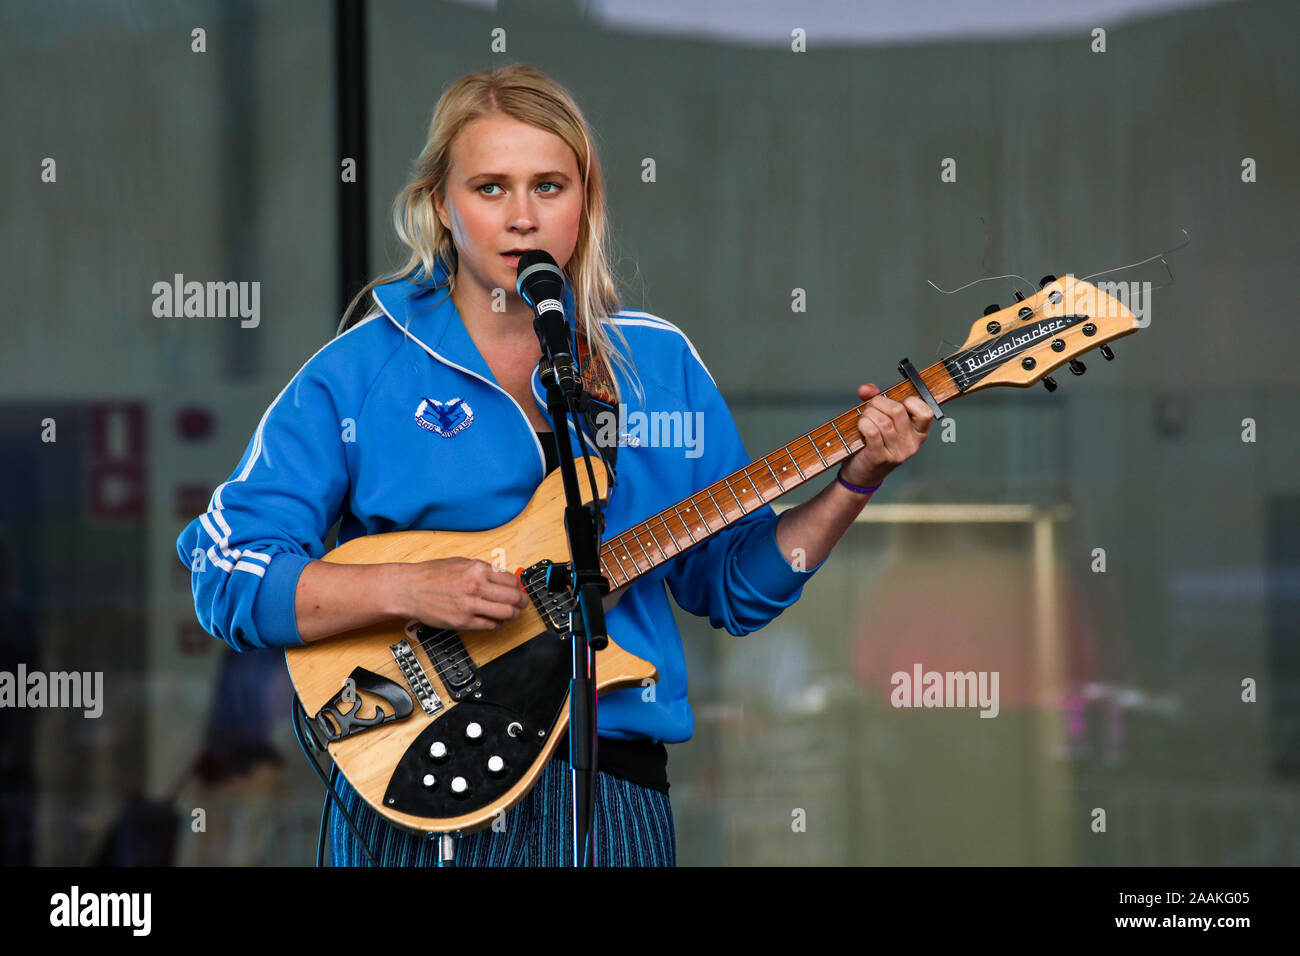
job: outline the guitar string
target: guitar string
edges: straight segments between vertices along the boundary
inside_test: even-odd
[[[417,638],[417,642],[434,663],[436,668],[440,661],[445,665],[457,666],[464,663],[464,658],[469,657],[472,665],[472,658],[465,647],[460,634],[453,630],[441,628],[422,638]],[[526,586],[524,590],[534,602],[534,606],[541,605],[538,609],[545,618],[549,618],[550,614],[557,610],[563,610],[566,601],[562,600],[563,595],[555,595],[548,600],[537,597],[544,592],[547,596],[553,594],[542,587],[536,588]],[[802,458],[793,454],[789,455],[801,471],[805,467],[810,471],[814,471],[817,465],[823,461],[823,456],[814,448],[814,457]],[[616,545],[628,531],[624,531],[606,543],[608,549],[617,562],[622,570],[622,562],[618,561],[616,553],[618,549]],[[830,426],[832,422],[827,422],[815,428],[811,432],[794,441],[798,442]],[[630,557],[630,553],[624,546],[624,553],[628,555],[639,575],[647,573],[649,569],[642,571],[639,564]],[[673,538],[673,545],[679,555],[685,549],[674,533]],[[724,527],[731,524],[722,508],[715,505],[722,520]],[[382,671],[400,670],[400,666],[394,662],[390,664],[386,663],[383,667]],[[456,644],[460,644],[459,652],[450,657],[445,656],[449,650],[457,652]],[[935,375],[932,381],[927,381],[927,387],[938,382],[939,376]],[[671,535],[673,531],[666,521],[661,521]],[[852,412],[846,412],[831,421],[836,421],[840,418],[845,417]],[[656,546],[661,551],[665,550],[655,537]],[[869,400],[856,407],[860,409],[865,407],[871,401]],[[729,481],[714,482],[715,485],[723,484],[730,485]],[[602,561],[603,565],[612,569],[612,564]],[[826,466],[828,467],[841,460],[837,458]],[[654,516],[641,524],[645,524],[660,516]],[[759,461],[764,461],[769,457],[778,452],[773,452]],[[706,493],[715,486],[711,485],[701,493]],[[749,513],[741,506],[742,516]],[[740,500],[733,490],[732,495],[736,497],[738,504]],[[658,566],[652,559],[651,568]],[[801,455],[805,454],[797,449],[792,449]],[[844,443],[843,448],[847,451],[849,446]],[[753,462],[750,467],[759,464],[759,462]],[[677,555],[672,555],[665,560],[669,560]],[[698,494],[687,500],[692,500],[700,494]],[[813,477],[822,472],[816,471]],[[849,451],[845,457],[853,453]],[[756,484],[751,478],[751,484]],[[784,450],[789,449],[786,445]],[[898,383],[902,385],[908,383]],[[665,512],[660,512],[661,516]]]
[[[433,654],[430,650],[430,642],[439,641],[433,648],[440,653],[459,642],[463,645],[463,640],[459,632],[452,629],[440,628],[431,634],[416,641],[433,660]],[[543,611],[545,616],[549,617],[550,612],[562,609],[562,594],[550,591],[543,586],[534,588],[525,586],[525,591],[534,602],[536,608],[539,601],[538,594],[551,595],[550,602],[540,599],[542,606],[539,610]],[[495,628],[485,632],[495,632]],[[543,622],[549,625],[549,619]]]
[[[852,432],[855,437],[846,441],[839,427],[840,420],[851,415],[860,416],[872,400],[868,399],[836,417],[823,423],[781,447],[755,460],[735,474],[718,480],[684,500],[693,503],[697,508],[704,503],[700,496],[712,501],[724,528],[737,519],[728,520],[726,513],[716,502],[714,494],[715,488],[724,499],[728,494],[740,501],[732,485],[733,481],[746,477],[752,486],[760,484],[750,472],[760,475],[765,468],[770,471],[780,493],[773,497],[779,497],[797,485],[786,486],[781,483],[772,464],[780,462],[782,456],[789,457],[795,464],[798,472],[812,471],[812,476],[801,478],[798,484],[817,476],[853,454],[865,445],[857,431]],[[675,516],[685,529],[686,523],[678,511],[678,506],[684,502],[679,502],[611,538],[607,544],[621,570],[622,562],[617,559],[617,552],[622,551],[638,570],[638,576],[643,573],[628,547],[630,542],[622,540],[634,531],[638,532],[630,538],[644,551],[644,546],[640,542],[641,534],[648,532],[657,549],[664,550],[657,536],[658,532],[651,526],[657,521],[668,531],[674,548],[680,553],[686,549],[678,540],[667,519]],[[837,451],[831,451],[832,461],[826,461],[813,437],[828,429],[827,438],[833,432],[838,439],[838,445],[847,452],[842,458],[836,458]],[[920,375],[927,389],[934,389],[951,380],[951,375],[940,361]],[[813,456],[802,457],[807,453],[793,446],[806,441],[813,450]],[[911,386],[906,379],[881,393],[886,395],[895,388]],[[662,563],[650,558],[651,569]],[[741,518],[751,512],[741,506]],[[670,560],[677,555],[671,555],[664,560]],[[766,504],[768,499],[762,499],[761,504]],[[827,447],[832,447],[834,443],[828,443]]]
[[[758,482],[748,473],[751,469],[760,474],[764,466],[771,471],[782,496],[788,490],[776,477],[770,458],[784,454],[791,459],[801,473],[806,465],[814,478],[853,454],[863,446],[851,449],[850,444],[857,444],[858,437],[846,443],[837,423],[851,414],[860,416],[872,400],[868,400],[816,427],[804,435],[752,462],[741,470],[741,476],[747,477],[751,484],[757,486]],[[653,558],[649,559],[650,567],[644,572],[631,554],[628,541],[623,540],[633,529],[627,529],[607,542],[606,547],[625,575],[627,573],[617,558],[617,551],[621,548],[640,576],[667,560],[671,560],[697,542],[693,540],[690,545],[685,545],[673,531],[667,519],[675,516],[689,534],[689,528],[676,510],[680,502],[670,507],[673,513],[666,509],[638,524],[635,528],[646,528],[657,549],[666,555],[663,561],[655,562]],[[434,663],[436,668],[440,657],[445,665],[458,666],[468,660],[472,666],[473,660],[458,631],[442,628],[423,638],[417,638],[416,642],[426,653]],[[550,617],[553,612],[564,609],[563,595],[544,589],[525,586],[524,590],[549,627]],[[843,458],[834,458],[835,452],[831,452],[833,460],[828,462],[818,449],[813,437],[829,427],[835,433],[846,453]],[[932,389],[952,381],[952,377],[946,365],[947,359],[943,359],[918,374],[928,389]],[[701,494],[712,500],[715,486],[721,492],[724,488],[739,502],[728,476],[713,483],[685,500],[698,503]],[[669,533],[672,547],[677,554],[667,555],[656,533],[650,526],[657,519]],[[722,521],[722,527],[727,527],[734,521],[750,513],[741,505],[741,516],[728,520],[726,513],[714,500],[714,507]],[[405,673],[395,660],[378,667],[377,671],[381,674],[397,672],[405,679]],[[804,453],[793,446],[802,441],[807,441],[814,452],[814,457],[807,458],[801,457]],[[445,658],[448,649],[453,649],[460,644],[461,659]],[[910,386],[910,382],[905,380],[880,393],[886,395],[895,388]],[[1031,316],[1037,314],[1048,301],[1046,297],[1039,306],[1031,309]],[[602,565],[612,569],[612,565],[602,561]],[[802,484],[811,478],[802,478],[798,484]],[[544,591],[548,597],[538,598]],[[638,532],[635,538],[639,539],[642,532]],[[714,532],[710,531],[705,536],[710,536]]]
[[[425,638],[418,638],[414,641],[422,648],[434,663],[436,671],[439,658],[434,656],[435,651],[441,656],[458,641],[463,645],[463,641],[459,632],[451,629],[439,628]],[[524,587],[525,591],[534,602],[534,607],[540,607],[546,614],[562,608],[562,596],[549,591],[543,587]],[[378,675],[391,678],[395,675],[405,680],[405,672],[395,660],[389,659],[383,664],[367,669]],[[470,633],[497,633],[495,629],[474,630]],[[452,658],[442,662],[454,666],[462,662]],[[544,622],[549,628],[549,620],[544,618]],[[431,651],[430,643],[437,642]],[[429,627],[421,623],[420,627]],[[468,657],[468,648],[464,650]]]
[[[849,411],[815,428],[811,431],[788,445],[777,451],[772,452],[746,467],[746,470],[765,463],[770,468],[770,463],[766,459],[783,451],[788,454],[792,451],[799,454],[790,454],[791,459],[796,463],[796,467],[801,471],[805,469],[813,471],[824,459],[811,440],[811,436],[829,427],[839,435],[842,447],[846,452],[845,459],[859,449],[851,449],[850,444],[857,444],[856,438],[847,443],[843,442],[843,436],[839,434],[839,429],[834,423],[854,412]],[[446,629],[439,629],[438,631],[418,641],[422,649],[433,659],[435,653],[441,655],[449,648],[454,648],[460,637],[457,632]],[[660,513],[640,523],[638,527],[646,525],[658,518],[673,537],[672,545],[679,554],[686,550],[673,532],[667,521],[662,518],[667,512],[661,511]],[[942,363],[936,363],[939,367],[933,369],[929,379],[922,377],[928,389],[933,385],[937,386],[948,374]],[[624,535],[628,534],[633,529],[628,529],[608,541],[606,545],[611,554],[622,570],[622,563],[617,558],[617,552],[619,548],[618,542],[622,541]],[[797,457],[806,454],[798,449],[793,449],[789,446],[804,440],[809,440],[810,446],[814,448],[814,457]],[[651,558],[650,567],[646,571],[642,571],[639,564],[630,555],[630,550],[626,546],[628,542],[622,542],[622,549],[637,570],[639,576],[658,566]],[[704,494],[711,497],[711,492],[715,485],[719,485],[730,488],[731,482],[723,478],[692,496],[689,500],[693,500]],[[549,616],[552,611],[562,609],[563,605],[558,594],[550,603],[538,609]],[[726,513],[721,507],[714,504],[723,523],[722,528],[730,525],[735,519],[728,520]],[[534,589],[524,588],[529,597],[535,599],[542,589]],[[868,404],[870,404],[870,399],[854,407],[859,415]],[[665,551],[652,530],[651,537],[657,547],[661,552]],[[836,458],[827,464],[827,468],[844,459]],[[731,493],[739,503],[739,498],[732,489]],[[742,515],[750,513],[741,507]],[[751,475],[750,484],[757,484]],[[670,560],[677,555],[671,555],[665,560]],[[897,385],[907,385],[911,383],[901,382]],[[460,663],[452,659],[451,664]],[[781,485],[784,494],[785,487]],[[821,474],[818,470],[815,474]],[[685,527],[685,521],[681,522]],[[601,562],[609,566],[607,562]],[[638,532],[637,538],[641,537]],[[781,486],[778,479],[777,484]]]
[[[459,641],[463,649],[463,643],[460,639],[458,632],[446,629],[440,629],[435,632],[417,641],[422,649],[436,662],[438,658],[433,657],[436,653],[440,658],[446,653],[449,648],[455,650],[456,645]],[[817,464],[824,460],[822,455],[814,448],[814,454],[817,459],[809,458],[805,459],[791,455],[792,460],[796,462],[796,467],[802,469],[805,465],[809,471],[814,471]],[[543,605],[539,610],[545,615],[549,616],[550,613],[556,610],[561,610],[563,607],[559,594],[548,603],[543,603]],[[631,529],[627,531],[623,532],[616,536],[606,543],[608,549],[619,565],[622,569],[622,562],[618,561],[616,553],[618,549],[616,542],[620,541],[624,535],[628,533]],[[832,422],[853,413],[851,412],[845,412],[830,422],[826,422],[814,429],[806,435],[794,440],[796,442],[806,439],[817,432],[832,426]],[[937,384],[945,370],[941,368],[936,370],[937,374],[933,374],[930,380],[926,382],[928,388],[932,384]],[[723,527],[730,525],[732,521],[728,519],[725,512],[722,508],[715,505],[723,523]],[[629,558],[638,572],[638,576],[641,574],[647,573],[649,569],[642,571],[639,564],[635,560],[631,558],[628,550],[624,546],[624,552]],[[716,485],[721,485],[730,486],[730,482],[724,480],[715,483],[692,497],[692,500],[702,493],[707,493]],[[541,588],[533,589],[525,587],[525,592],[536,601],[538,595],[542,590]],[[678,553],[686,550],[674,535],[673,538],[673,545]],[[464,662],[453,657],[445,660],[445,662],[454,665]],[[845,457],[853,453],[849,448],[849,444],[844,443],[841,436],[841,444],[847,453]],[[753,462],[748,468],[758,464],[777,452],[772,452],[758,462]],[[672,528],[668,526],[666,521],[661,521],[667,530],[672,534]],[[871,402],[868,400],[855,408],[861,409]],[[661,552],[664,550],[656,538],[654,538],[657,547]],[[644,525],[658,517],[657,515],[640,524]],[[740,499],[732,489],[731,492],[739,504]],[[741,506],[742,516],[749,513]],[[658,566],[652,559],[651,561],[651,568]],[[608,567],[613,567],[607,562],[601,562]],[[836,458],[831,464],[843,460]],[[468,657],[468,651],[466,648],[463,653]],[[758,484],[751,478],[751,484]],[[814,477],[822,472],[816,471]],[[665,560],[671,560],[674,555]],[[908,383],[899,383],[899,385],[904,385]],[[838,428],[833,429],[839,434],[838,433]],[[785,446],[787,450],[790,446]],[[665,512],[660,512],[661,516]],[[802,455],[803,451],[798,453]],[[552,592],[545,592],[549,594]]]
[[[772,468],[772,456],[786,454],[796,465],[801,474],[805,465],[816,476],[854,453],[862,447],[857,437],[846,442],[839,426],[840,419],[853,415],[860,415],[870,403],[869,399],[850,410],[826,422],[788,444],[745,467],[737,478],[744,477],[757,489],[758,483],[751,471],[760,475],[764,467],[771,471],[782,494],[787,490],[780,482]],[[669,533],[672,542],[670,547],[680,555],[686,548],[668,523],[668,511],[664,510],[614,537],[606,543],[606,548],[625,575],[626,570],[617,554],[621,549],[640,577],[664,561],[656,562],[640,542],[642,530],[632,537],[648,559],[649,567],[643,571],[638,561],[632,556],[629,537],[634,529],[642,529],[649,532],[651,541],[664,556],[664,560],[671,560],[676,554],[668,556],[651,524],[657,519]],[[727,477],[711,484],[686,500],[702,504],[701,494],[712,501],[724,528],[733,522],[749,513],[744,507],[734,489],[731,478]],[[814,439],[828,428],[835,433],[845,454],[843,458],[834,457],[838,452],[830,452],[832,459],[829,463],[818,449]],[[951,381],[951,375],[946,365],[946,360],[941,360],[919,374],[928,389]],[[433,650],[441,653],[454,644],[457,634],[445,630],[420,641],[421,647],[431,654],[430,643],[434,641]],[[738,518],[728,519],[726,512],[716,501],[713,492],[715,487],[725,500],[727,492],[737,500],[741,513]],[[813,450],[815,458],[803,457],[806,453],[793,446],[805,440]],[[547,614],[559,608],[561,604],[556,600],[540,609]],[[1031,308],[1031,315],[1037,314],[1048,301],[1046,297],[1037,307]],[[672,509],[680,524],[687,528],[675,504]],[[911,383],[904,381],[893,387],[906,387]],[[825,466],[821,470],[817,468],[818,463]],[[603,565],[613,568],[610,564],[602,561]],[[536,596],[534,592],[529,592],[531,598]]]
[[[461,639],[457,632],[446,629],[439,629],[434,633],[418,640],[419,645],[424,649],[431,659],[434,659],[434,654],[443,655],[450,648],[454,650],[457,642]],[[563,605],[558,595],[547,603],[545,603],[538,609],[548,616],[553,611],[562,609]],[[625,532],[607,542],[608,549],[613,556],[617,549],[613,543],[620,539]],[[525,588],[526,593],[536,601],[538,595],[542,589],[535,589]],[[813,467],[812,462],[799,459],[795,459],[798,465],[807,465],[811,471]],[[725,513],[719,507],[719,513],[723,520],[724,526],[732,523],[727,520]],[[453,657],[445,661],[453,665],[464,662]],[[824,424],[813,430],[815,432],[827,427],[830,423],[823,423]],[[674,542],[679,553],[684,549],[675,539]],[[640,570],[640,566],[633,562],[639,573],[647,573]],[[860,407],[864,408],[866,404],[869,404],[869,399],[867,403],[863,403]],[[607,566],[610,566],[607,562],[601,562]],[[934,380],[937,382],[938,379],[937,375]],[[468,650],[464,651],[468,656]],[[931,383],[927,382],[927,387]],[[670,532],[672,528],[667,528]],[[795,439],[796,442],[801,439]],[[713,488],[712,484],[709,488]],[[666,523],[664,527],[668,527]],[[844,418],[844,415],[839,416]]]
[[[439,661],[445,665],[455,666],[464,663],[464,657],[469,657],[468,650],[464,645],[459,632],[450,629],[440,628],[422,638],[417,638],[416,642],[426,653],[434,663],[436,668]],[[535,607],[548,619],[552,613],[558,610],[563,610],[565,602],[560,595],[547,591],[543,588],[525,587],[525,591],[533,601]],[[404,679],[405,673],[399,664],[394,660],[376,668],[376,672],[386,676],[393,673],[400,673]],[[806,466],[808,470],[813,470],[817,462],[810,458],[806,458],[790,455],[798,468],[802,468]],[[627,532],[623,532],[607,543],[612,556],[617,550],[615,543]],[[831,422],[826,422],[806,435],[794,440],[797,442],[829,426]],[[928,388],[931,384],[936,384],[942,376],[943,369],[938,369],[939,374],[934,375],[926,383]],[[461,646],[462,652],[459,660],[457,656],[447,657],[448,650],[455,651],[458,642]],[[724,526],[731,524],[727,519],[726,514],[719,508],[719,514],[723,521]],[[674,545],[679,553],[685,550],[674,535]],[[860,410],[866,407],[870,400],[855,407]],[[837,421],[851,413],[847,412],[831,421]],[[820,454],[814,450],[818,462],[822,459]],[[671,532],[671,528],[665,521],[661,523]],[[759,461],[764,461],[769,457],[778,452],[773,452]],[[711,490],[715,486],[711,485],[705,491]],[[634,563],[641,574],[639,565]],[[715,485],[724,483],[715,481]],[[544,591],[546,596],[540,597]],[[898,383],[902,385],[907,383]]]
[[[751,471],[760,475],[765,467],[770,471],[780,492],[774,497],[780,497],[788,490],[776,476],[775,469],[770,468],[774,460],[779,461],[782,455],[788,456],[795,464],[798,471],[802,474],[806,465],[813,472],[812,477],[822,473],[837,463],[845,459],[835,457],[833,461],[827,462],[812,439],[817,433],[829,428],[836,434],[847,453],[844,457],[849,457],[864,446],[859,443],[856,448],[850,448],[850,441],[853,445],[858,443],[858,436],[846,443],[839,427],[840,420],[851,414],[861,415],[872,400],[856,405],[851,411],[842,414],[818,426],[801,436],[746,466],[733,476],[727,476],[717,481],[684,500],[689,501],[697,508],[704,503],[701,499],[701,495],[713,502],[715,508],[723,522],[723,527],[731,524],[722,508],[717,506],[713,493],[715,489],[725,497],[728,492],[739,501],[732,486],[732,481],[746,478],[756,487],[758,483]],[[656,529],[652,525],[657,521],[668,531],[673,546],[679,554],[690,546],[683,547],[676,534],[668,523],[668,518],[675,517],[690,533],[685,521],[681,517],[677,507],[683,502],[678,503],[646,519],[635,526],[624,531],[610,539],[608,545],[622,571],[622,561],[617,561],[617,553],[621,550],[637,570],[639,576],[643,573],[631,553],[633,549],[628,546],[632,540],[644,551],[645,547],[641,543],[642,534],[648,532],[651,540],[657,549],[663,551],[662,545],[658,538]],[[929,368],[920,371],[919,376],[927,388],[933,391],[937,388],[952,382],[953,378],[946,363],[953,357],[951,355],[933,364]],[[814,449],[815,459],[806,459],[796,456],[793,452],[799,450],[794,447],[798,442],[808,441],[809,445]],[[1022,322],[1040,313],[1046,304],[1053,304],[1047,296],[1035,307],[1023,306],[1030,310],[1030,315],[1019,317]],[[910,382],[905,380],[886,390],[881,394],[886,394],[894,388],[910,386]],[[650,568],[652,569],[660,563],[650,558]],[[1011,277],[1024,279],[1019,276],[1009,275],[989,278],[1004,278]],[[742,517],[749,512],[741,506]],[[800,485],[811,478],[801,478]],[[670,560],[677,555],[671,555],[664,560]],[[629,540],[624,540],[625,536],[631,536]],[[636,531],[636,535],[631,535],[631,531]],[[708,530],[706,537],[713,532]],[[820,463],[824,468],[817,468]],[[967,283],[968,286],[976,283]],[[1012,356],[1008,356],[1004,362]],[[975,280],[977,282],[986,280]]]
[[[860,416],[872,400],[868,399],[779,448],[750,463],[733,476],[726,476],[684,500],[691,502],[708,528],[707,521],[700,510],[706,499],[712,502],[724,528],[739,518],[729,520],[723,508],[717,505],[714,489],[725,499],[728,493],[740,503],[732,483],[746,477],[758,492],[756,475],[761,475],[765,467],[770,472],[780,492],[779,497],[797,485],[786,486],[781,483],[772,464],[781,462],[781,456],[789,457],[801,475],[808,471],[811,475],[800,478],[799,485],[822,473],[853,454],[866,444],[854,430],[854,438],[846,440],[839,426],[840,420],[851,415]],[[637,570],[639,576],[647,572],[641,570],[625,537],[637,532],[631,539],[649,555],[640,540],[643,533],[648,532],[657,550],[665,551],[652,524],[657,520],[668,532],[673,546],[679,555],[691,545],[683,546],[666,519],[676,517],[689,536],[693,537],[678,509],[679,502],[609,539],[607,545],[619,568],[626,573],[618,554],[621,550]],[[919,374],[928,389],[934,389],[953,380],[942,360]],[[837,451],[830,452],[832,460],[827,461],[813,438],[823,431],[827,439],[834,432],[846,455],[836,458]],[[806,452],[794,446],[806,441],[813,450],[813,456],[805,457]],[[910,387],[910,382],[905,380],[886,390],[882,394],[901,387]],[[662,563],[650,558],[650,570]],[[746,510],[742,505],[740,518],[755,509]],[[704,536],[710,536],[714,532],[709,528]],[[768,503],[760,494],[761,504]],[[834,444],[828,440],[826,448]],[[671,560],[676,554],[663,559]]]

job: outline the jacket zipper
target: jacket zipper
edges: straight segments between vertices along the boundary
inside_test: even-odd
[[[393,318],[377,295],[373,295],[372,289],[372,296],[385,315],[403,334],[417,342],[427,353],[444,364],[474,377],[498,391],[507,398],[518,413],[523,422],[537,454],[537,462],[539,470],[538,480],[545,476],[545,464],[543,450],[530,422],[519,403],[504,389],[480,375],[441,356],[420,339],[402,326]]]

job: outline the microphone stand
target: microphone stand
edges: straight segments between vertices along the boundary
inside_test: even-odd
[[[572,779],[573,865],[586,867],[594,863],[590,837],[593,821],[594,781],[597,770],[596,727],[596,652],[608,645],[602,601],[610,589],[599,567],[599,536],[604,524],[595,486],[591,505],[583,504],[566,419],[571,416],[580,441],[583,433],[580,410],[583,388],[573,368],[573,358],[567,354],[560,357],[559,370],[539,321],[533,324],[541,341],[543,356],[538,373],[546,389],[548,412],[552,420],[566,502],[564,517],[571,558],[571,571],[555,583],[570,586],[574,599],[570,617],[572,664],[570,691],[569,745]]]

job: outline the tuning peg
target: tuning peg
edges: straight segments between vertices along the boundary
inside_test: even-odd
[[[986,306],[983,312],[983,315],[987,316],[1000,311],[1000,306],[995,303]]]
[[[1040,289],[1045,287],[1053,282],[1057,281],[1057,277],[1049,274],[1040,279],[1039,285]]]
[[[1076,359],[1070,360],[1069,367],[1071,372],[1076,375],[1082,375],[1086,370],[1086,366],[1080,361]]]
[[[1017,302],[1025,300],[1024,294],[1017,289],[1014,292],[1014,297]]]
[[[1114,359],[1114,351],[1106,344],[1101,345],[1099,350],[1103,357],[1105,359],[1109,361]]]
[[[1055,391],[1058,387],[1057,383],[1049,376],[1042,380],[1044,386],[1049,393]]]

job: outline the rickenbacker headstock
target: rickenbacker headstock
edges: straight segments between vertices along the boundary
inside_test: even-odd
[[[1073,372],[1083,374],[1084,367],[1077,357],[1099,346],[1104,358],[1113,359],[1108,342],[1139,330],[1138,319],[1122,302],[1087,282],[1068,275],[1061,278],[1046,276],[1038,293],[999,310],[991,305],[983,318],[974,323],[969,336],[960,349],[943,361],[961,394],[999,385],[1025,387],[1043,379],[1051,392],[1056,386],[1048,374],[1069,361]]]

